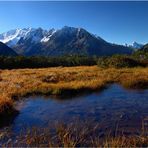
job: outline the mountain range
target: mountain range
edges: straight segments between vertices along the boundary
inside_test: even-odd
[[[92,34],[82,28],[78,28],[66,26],[58,30],[54,29],[45,30],[41,28],[32,28],[16,29],[0,34],[0,41],[4,43],[15,51],[15,52],[20,55],[31,56],[41,55],[39,56],[53,56],[72,55],[86,55],[91,56],[95,55],[100,56],[106,56],[116,54],[131,54],[133,51],[131,47],[128,47],[120,45],[110,43],[106,41],[100,37]]]

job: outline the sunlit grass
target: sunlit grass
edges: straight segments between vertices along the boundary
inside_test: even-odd
[[[93,91],[100,90],[106,87],[110,83],[119,83],[128,88],[148,88],[148,68],[125,68],[119,69],[109,68],[105,69],[94,66],[81,66],[77,67],[61,67],[51,68],[33,69],[29,69],[7,70],[0,70],[0,94],[1,92],[0,101],[0,110],[1,114],[5,112],[6,109],[10,108],[10,111],[13,107],[13,103],[15,99],[20,99],[26,95],[39,94],[46,94],[61,95],[68,94],[77,93],[85,91]]]

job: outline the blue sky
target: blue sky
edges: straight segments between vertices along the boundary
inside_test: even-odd
[[[35,2],[31,2],[0,2],[0,33],[16,28],[37,27],[41,27],[46,29],[53,28],[59,29],[64,26],[80,27],[84,28],[90,32],[98,35],[106,40],[110,42],[121,44],[127,43],[129,44],[135,41],[142,43],[148,43],[148,2],[98,2],[86,2],[82,1],[68,2]]]

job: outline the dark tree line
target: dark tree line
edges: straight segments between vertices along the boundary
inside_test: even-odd
[[[44,68],[49,67],[66,66],[83,66],[88,65],[86,66],[92,65],[96,65],[96,58],[94,57],[87,57],[79,56],[57,57],[27,57],[21,56],[11,57],[1,56],[0,59],[0,69],[10,69],[27,68]]]
[[[71,55],[56,57],[48,57],[34,56],[30,57],[20,56],[12,56],[14,57],[6,56],[0,56],[0,69],[9,69],[28,68],[44,68],[48,67],[67,66],[86,66],[97,65],[101,67],[114,67],[118,68],[127,67],[134,67],[141,66],[145,67],[148,66],[148,51],[138,51],[130,55],[116,55],[104,57],[90,57],[81,55]]]

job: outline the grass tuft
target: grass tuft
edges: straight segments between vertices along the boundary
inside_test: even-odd
[[[148,145],[148,138],[147,136],[139,135],[132,135],[127,136],[123,135],[116,135],[114,136],[108,133],[107,133],[102,137],[98,136],[99,132],[99,126],[97,125],[92,126],[89,122],[89,124],[85,123],[74,123],[67,125],[63,124],[59,124],[53,129],[55,130],[48,128],[36,128],[28,129],[23,133],[16,137],[16,139],[10,141],[8,136],[8,140],[1,145],[4,147],[102,147],[106,148],[113,147],[147,147]],[[5,137],[2,138],[6,139]]]

